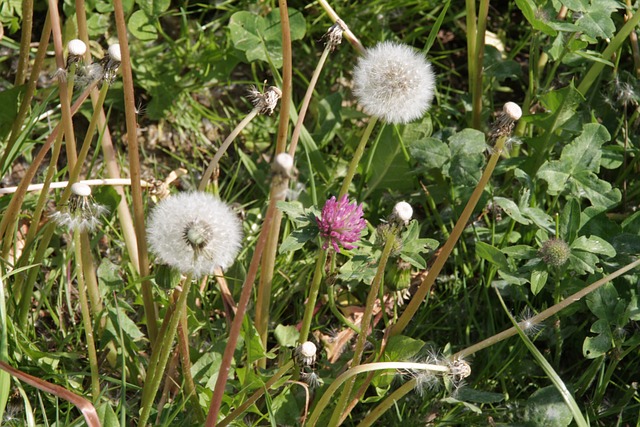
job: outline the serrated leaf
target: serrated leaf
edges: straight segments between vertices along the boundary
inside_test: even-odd
[[[443,142],[435,138],[427,138],[419,140],[413,141],[409,143],[409,150],[411,155],[418,163],[422,167],[426,169],[439,169],[449,161],[451,154],[448,146]]]

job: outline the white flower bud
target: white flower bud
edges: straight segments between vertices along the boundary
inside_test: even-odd
[[[69,55],[77,56],[81,56],[85,54],[87,49],[86,45],[82,40],[78,39],[74,39],[68,42],[68,49]]]
[[[522,111],[520,107],[516,103],[512,102],[508,102],[504,104],[503,109],[503,113],[507,115],[511,120],[516,121],[520,119],[522,115]]]
[[[275,156],[273,165],[273,169],[276,173],[280,173],[286,175],[290,175],[293,169],[294,165],[294,160],[292,156],[285,152],[282,152]]]
[[[305,357],[315,357],[317,350],[317,348],[315,344],[310,341],[305,341],[301,346],[300,354]]]
[[[75,182],[77,183],[72,184],[71,189],[72,193],[77,196],[86,197],[90,196],[92,193],[91,187],[89,185],[79,182]]]
[[[121,62],[121,54],[120,45],[118,44],[114,44],[109,46],[108,51],[109,56],[112,60],[117,62]]]

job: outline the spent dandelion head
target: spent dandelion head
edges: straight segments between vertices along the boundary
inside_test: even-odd
[[[73,231],[91,231],[95,229],[100,222],[100,217],[109,211],[105,207],[95,202],[92,196],[91,187],[83,183],[74,183],[71,187],[72,194],[69,199],[68,203],[52,214],[50,217],[54,222],[60,226],[67,227]]]
[[[109,46],[107,51],[107,55],[102,59],[101,64],[103,68],[103,77],[105,81],[109,84],[115,79],[118,69],[121,63],[121,52],[120,45],[116,43]]]
[[[67,68],[72,64],[76,63],[81,61],[87,49],[86,44],[82,40],[78,39],[72,39],[67,45],[68,54],[67,59]]]
[[[522,111],[519,105],[513,102],[508,102],[503,105],[502,109],[498,114],[493,124],[492,124],[489,136],[489,141],[494,142],[499,138],[503,136],[510,136],[513,130],[515,123],[522,117]]]
[[[298,346],[294,351],[294,356],[296,361],[299,365],[306,366],[310,366],[315,364],[316,358],[317,348],[315,344],[310,341],[306,341]]]
[[[354,93],[366,113],[380,118],[390,123],[407,123],[420,118],[430,107],[435,91],[435,76],[431,65],[421,53],[406,45],[387,41],[380,43],[374,47],[366,50],[365,55],[359,59],[353,75],[354,87]]]
[[[277,105],[278,100],[282,97],[282,93],[280,89],[274,86],[270,86],[264,93],[259,91],[255,86],[249,88],[248,97],[260,114],[271,115],[274,111]]]
[[[347,196],[345,195],[338,200],[333,196],[326,202],[322,210],[320,217],[316,217],[316,221],[318,225],[323,242],[323,249],[327,249],[330,245],[339,253],[339,245],[347,249],[352,249],[355,247],[351,243],[357,242],[360,238],[360,234],[366,226],[366,222],[362,217],[363,215],[362,204],[358,205],[357,202],[349,203]]]
[[[341,43],[344,30],[343,25],[345,24],[340,20],[331,26],[323,36],[322,39],[325,43],[326,48],[330,51],[334,51]]]
[[[390,223],[394,223],[398,225],[405,226],[409,223],[412,217],[413,213],[413,209],[411,205],[406,202],[403,201],[396,203],[390,216],[389,221]]]
[[[201,192],[179,194],[162,200],[151,212],[147,230],[150,249],[156,256],[158,260],[175,268],[182,273],[199,277],[213,273],[218,267],[224,269],[233,263],[241,245],[242,235],[240,220],[229,206],[214,196]]]

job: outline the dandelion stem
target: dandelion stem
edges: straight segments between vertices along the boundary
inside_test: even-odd
[[[326,0],[318,0],[318,2],[325,11],[331,20],[335,23],[339,23],[344,32],[344,36],[351,44],[355,48],[358,53],[362,55],[365,53],[365,49],[359,40],[351,31],[346,24],[329,4]]]
[[[369,118],[369,122],[353,155],[353,157],[348,167],[347,173],[341,187],[338,199],[347,194],[350,185],[355,175],[359,163],[363,155],[366,145],[377,122],[377,118],[373,116]]]
[[[316,262],[313,279],[309,291],[309,295],[305,306],[305,310],[299,338],[298,342],[303,343],[307,341],[310,330],[316,303],[319,292],[320,284],[322,280],[327,254],[327,250],[319,248],[317,254]]]
[[[186,308],[188,296],[192,280],[191,274],[187,276],[183,283],[183,287],[172,314],[166,328],[162,330],[163,334],[158,335],[156,344],[153,348],[149,368],[150,379],[148,378],[143,388],[140,418],[138,425],[145,427],[153,405],[153,401],[160,385],[173,345],[173,343],[180,320]]]
[[[612,280],[637,267],[640,266],[640,259],[637,260],[614,272],[573,294],[558,303],[527,320],[528,324],[539,324],[550,317],[555,315],[563,309],[586,296]],[[452,360],[464,358],[481,350],[491,346],[505,339],[513,336],[517,334],[517,329],[512,327],[458,352],[452,356]]]
[[[475,41],[475,47],[473,51],[473,65],[472,105],[472,127],[476,129],[480,129],[480,125],[482,109],[483,70],[484,51],[486,26],[489,7],[489,0],[480,0]]]
[[[459,239],[489,180],[501,155],[507,137],[501,137],[496,142],[493,152],[479,181],[454,227],[449,237],[440,251],[431,268],[397,322],[391,328],[389,335],[392,336],[400,334],[404,330],[419,308],[425,298],[428,294],[436,278],[444,266],[448,258]]]
[[[378,294],[384,275],[385,268],[392,250],[396,243],[396,236],[394,232],[389,232],[379,261],[376,273],[369,290],[360,327],[360,333],[357,339],[353,357],[351,363],[352,367],[360,364],[369,332],[374,309]],[[355,378],[346,383],[345,387],[339,399],[336,407],[329,422],[329,426],[335,426],[339,424],[339,420],[349,401],[350,395],[355,382]]]
[[[326,390],[316,405],[307,422],[307,426],[311,427],[315,426],[324,408],[329,404],[330,400],[334,397],[337,390],[345,381],[361,373],[383,370],[421,370],[435,372],[445,374],[449,372],[449,367],[445,365],[438,365],[404,362],[377,362],[375,363],[365,364],[350,368],[350,369],[336,378]]]
[[[92,397],[94,402],[98,401],[100,394],[100,388],[98,362],[94,339],[93,326],[91,319],[91,314],[87,297],[87,291],[85,285],[83,266],[83,259],[81,247],[81,234],[79,230],[74,230],[74,242],[76,269],[76,276],[78,287],[78,295],[82,316],[83,324],[85,331],[86,342],[89,361],[91,374],[91,383]]]
[[[204,173],[198,187],[198,191],[205,191],[207,183],[208,183],[213,173],[218,167],[219,160],[239,134],[253,118],[255,118],[259,111],[259,108],[254,108],[235,128],[223,142],[211,161]]]
[[[414,377],[399,387],[372,410],[367,415],[356,427],[369,427],[383,414],[400,400],[404,396],[413,390],[416,386],[418,382]]]
[[[216,427],[224,427],[228,425],[245,411],[261,397],[278,381],[294,367],[294,363],[291,359],[275,373],[271,377],[266,383],[247,399],[216,425]]]
[[[275,205],[270,205],[267,210],[262,228],[243,285],[240,298],[238,302],[236,314],[233,320],[218,374],[207,417],[205,423],[205,427],[214,427],[216,424],[230,369],[244,317],[251,294],[265,246],[268,235],[268,231],[275,212]]]

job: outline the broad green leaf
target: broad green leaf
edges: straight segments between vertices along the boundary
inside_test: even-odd
[[[559,219],[560,231],[559,230],[560,237],[567,242],[573,242],[577,235],[580,225],[581,214],[579,202],[575,198],[571,198],[565,206]]]
[[[291,387],[285,387],[284,389],[278,392],[269,405],[269,411],[272,415],[273,425],[281,426],[288,425],[294,425],[298,424],[300,414],[302,409],[298,404],[295,394],[292,392]]]
[[[409,361],[421,350],[425,343],[423,341],[400,335],[390,337],[384,355],[385,361]]]
[[[506,247],[501,250],[504,254],[512,258],[517,259],[524,259],[528,260],[537,256],[537,250],[531,246],[525,245],[514,245]]]
[[[602,320],[606,321],[607,325],[617,323],[624,313],[627,304],[626,301],[619,299],[618,293],[615,287],[611,283],[607,283],[590,294],[586,297],[586,303],[592,313]],[[601,330],[594,330],[592,327],[592,332],[604,332]],[[608,325],[606,329],[608,331]]]
[[[548,277],[548,270],[544,269],[542,265],[538,267],[531,271],[531,276],[530,280],[531,290],[534,295],[537,295],[544,287],[547,281]]]
[[[536,391],[531,395],[526,404],[524,417],[526,421],[536,426],[555,427],[564,427],[570,425],[573,420],[573,416],[571,410],[555,386],[547,386]]]
[[[456,393],[456,397],[460,400],[467,402],[486,404],[498,403],[503,401],[508,397],[504,394],[500,393],[489,392],[475,389],[471,387],[461,387]]]
[[[169,0],[136,0],[136,2],[144,13],[151,17],[156,17],[167,10],[169,8],[171,1]]]
[[[500,250],[486,243],[480,241],[476,243],[476,255],[483,259],[488,261],[497,266],[500,270],[504,270],[508,271],[509,267],[505,256]]]
[[[569,10],[577,12],[584,12],[588,10],[590,2],[590,0],[560,0],[560,3],[568,8]]]
[[[137,341],[143,339],[145,336],[140,330],[134,321],[129,318],[126,312],[119,306],[116,308],[110,308],[109,311],[111,320],[114,324],[115,330],[122,329],[123,333],[127,336],[133,341]],[[114,336],[120,336],[118,334]]]
[[[293,231],[286,237],[282,243],[279,248],[279,253],[284,253],[293,251],[297,250],[301,248],[310,240],[314,239],[318,234],[318,229],[313,227],[304,227]]]
[[[295,326],[287,326],[280,324],[274,329],[274,336],[280,346],[292,348],[296,347],[300,334]]]
[[[446,164],[443,171],[456,185],[471,186],[475,186],[478,182],[482,173],[483,165],[485,161],[484,153],[486,149],[485,136],[482,132],[472,129],[465,129],[449,137],[449,147],[451,151],[451,160],[448,166]]]
[[[103,427],[120,427],[120,423],[118,418],[113,409],[110,403],[104,403],[100,404],[96,410]]]
[[[532,0],[516,0],[516,4],[532,27],[536,30],[540,31],[550,36],[555,36],[557,32],[543,20],[539,18],[537,3]]]
[[[436,138],[424,138],[426,139],[417,140],[409,142],[409,150],[411,155],[417,162],[420,166],[426,169],[440,169],[450,160],[451,154],[448,145]]]
[[[603,38],[613,38],[616,28],[615,24],[611,18],[611,14],[620,7],[615,1],[607,0],[594,0],[591,4],[576,21],[576,24],[584,34],[594,39]]]
[[[231,16],[229,24],[231,39],[236,49],[243,51],[248,61],[252,62],[258,60],[272,63],[277,68],[282,67],[282,45],[279,9],[274,9],[264,17],[245,11],[236,12]],[[290,8],[289,13],[291,40],[301,39],[306,31],[306,23],[303,16],[299,11]]]
[[[597,236],[589,236],[591,237],[579,236],[570,246],[572,250],[578,250],[585,251],[590,253],[604,255],[608,257],[614,257],[616,254],[616,252],[612,245],[603,239]]]
[[[583,343],[583,356],[589,359],[593,359],[601,356],[607,353],[612,347],[612,337],[610,327],[607,321],[599,318],[591,327],[591,332],[598,334],[594,337],[586,337]]]
[[[0,140],[7,136],[17,115],[19,105],[18,100],[25,87],[23,86],[19,86],[0,91],[0,103],[3,107],[0,110]]]
[[[531,223],[531,221],[522,215],[519,208],[517,204],[511,200],[503,197],[494,197],[493,199],[494,203],[500,207],[508,216],[520,224],[527,225]]]
[[[128,28],[133,36],[142,41],[151,41],[157,39],[157,30],[154,25],[153,20],[143,10],[138,10],[131,15],[128,22]]]
[[[599,170],[601,155],[601,146],[610,139],[610,135],[604,126],[597,124],[586,124],[583,128],[583,132],[568,145],[563,150],[559,160],[546,161],[539,170],[537,176],[547,182],[550,195],[557,195],[567,190],[575,197],[586,197],[595,206],[602,206],[609,207],[620,202],[620,190],[613,189],[607,181],[600,180],[596,174]]]
[[[564,88],[548,92],[540,97],[541,102],[547,110],[551,111],[550,115],[541,116],[540,120],[535,120],[537,125],[545,129],[548,135],[550,135],[560,128],[564,124],[574,117],[577,109],[584,101],[584,97],[577,90],[572,83]]]
[[[408,162],[403,153],[402,147],[393,126],[385,126],[374,144],[369,151],[368,159],[365,171],[367,175],[368,195],[377,188],[384,189],[392,189],[401,193],[411,191],[413,187],[413,180],[411,176],[412,171]]]

